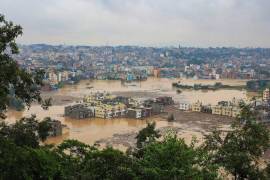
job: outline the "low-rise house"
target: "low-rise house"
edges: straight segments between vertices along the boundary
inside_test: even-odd
[[[150,106],[152,109],[152,113],[155,114],[159,114],[163,112],[164,112],[164,105],[161,104],[156,102],[152,102],[154,103],[150,104],[149,108]]]
[[[129,101],[129,106],[132,107],[137,107],[141,105],[143,103],[138,99],[134,99],[130,98]]]
[[[127,106],[129,106],[129,98],[128,97],[118,96],[114,98],[114,101],[121,103]]]
[[[143,106],[148,107],[150,107],[152,103],[156,102],[152,99],[146,99],[145,101],[144,99]]]
[[[95,117],[100,118],[106,118],[106,112],[104,108],[100,106],[95,106]]]
[[[51,120],[50,119],[49,124],[51,127],[51,128],[48,133],[49,133],[49,136],[52,137],[58,136],[62,135],[62,126],[61,121],[57,120]]]
[[[223,106],[222,109],[222,114],[220,115],[232,117],[232,108],[234,107],[230,106]]]
[[[184,111],[188,111],[191,110],[191,105],[187,103],[179,103],[179,109]]]
[[[206,113],[212,113],[212,109],[211,105],[203,105],[201,109],[201,112]]]
[[[212,114],[219,115],[223,114],[222,113],[222,106],[220,105],[215,105],[217,106],[212,106]]]
[[[148,117],[150,117],[152,114],[152,108],[150,107],[145,107],[143,108],[142,109],[142,116],[143,118]]]
[[[113,107],[112,112],[113,110],[113,117],[122,117],[126,115],[126,110],[127,112],[126,105],[125,104],[119,103],[120,104],[115,104]]]
[[[215,105],[217,106],[213,106],[212,109],[212,114],[221,115],[223,116],[236,117],[240,114],[241,110],[239,106],[225,105]]]
[[[174,104],[174,102],[172,98],[173,97],[165,96],[164,97],[160,97],[156,98],[156,102],[157,102],[163,105],[170,105]]]
[[[138,108],[134,109],[133,108],[129,108],[127,111],[127,117],[129,118],[138,119],[142,118],[142,109]]]
[[[220,101],[219,100],[218,105],[223,106],[228,106],[232,103],[231,102],[227,101]]]
[[[95,116],[95,111],[94,107],[89,106],[86,104],[78,104],[74,105],[65,107],[65,116],[67,116],[71,118],[79,119],[90,118]]]
[[[201,112],[202,108],[202,103],[200,101],[196,101],[198,102],[192,104],[192,111],[197,112]]]
[[[113,106],[105,104],[102,104],[95,106],[95,117],[100,118],[113,118],[114,112]]]

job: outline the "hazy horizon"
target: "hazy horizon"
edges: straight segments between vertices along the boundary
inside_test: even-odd
[[[270,42],[269,34],[270,30],[270,23],[269,19],[270,15],[270,1],[266,0],[56,0],[0,0],[0,13],[5,15],[6,19],[22,26],[24,34],[17,40],[21,44],[39,44],[62,45],[109,46],[128,45],[132,46],[153,47],[167,47],[180,45],[184,47],[234,47],[238,48],[253,47],[270,48]]]
[[[18,43],[19,45],[24,46],[39,45],[56,46],[78,46],[95,47],[122,47],[120,46],[133,47],[150,48],[179,48],[179,45],[180,45],[180,48],[199,48],[203,49],[212,48],[230,48],[243,49],[247,48],[248,50],[249,48],[252,49],[260,48],[263,49],[270,49],[270,47],[259,47],[261,46],[255,47],[246,47],[226,46],[204,46],[206,47],[198,46],[185,46],[180,44],[178,45],[166,45],[168,46],[162,45],[157,46],[145,45],[138,45],[134,44],[134,45],[126,44],[104,45],[100,45],[82,44],[59,44],[55,43],[55,44],[44,43],[40,42],[42,43],[28,43],[30,44],[24,43]]]

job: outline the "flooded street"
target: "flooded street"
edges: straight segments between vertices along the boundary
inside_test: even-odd
[[[76,139],[88,144],[92,144],[101,139],[112,138],[114,134],[122,134],[129,133],[140,130],[141,128],[145,127],[146,123],[153,120],[157,122],[157,127],[160,128],[168,126],[179,127],[184,127],[187,133],[183,133],[183,137],[190,140],[193,135],[200,136],[200,129],[197,127],[193,127],[178,123],[169,123],[160,117],[153,117],[149,119],[142,120],[130,119],[98,119],[96,118],[80,120],[63,117],[64,111],[64,107],[76,100],[80,99],[85,95],[99,91],[100,92],[106,91],[114,94],[141,98],[154,97],[165,95],[168,96],[172,96],[176,103],[183,102],[193,103],[198,100],[203,102],[205,104],[215,104],[219,101],[224,100],[231,100],[235,97],[238,99],[247,99],[246,91],[232,90],[202,91],[196,91],[190,90],[184,91],[180,94],[176,94],[176,89],[172,88],[172,83],[180,80],[176,79],[161,79],[149,78],[147,81],[124,84],[119,81],[91,80],[85,80],[75,85],[67,85],[63,88],[53,92],[47,92],[43,93],[44,96],[54,98],[54,105],[48,109],[50,110],[44,111],[39,105],[33,105],[28,111],[27,109],[21,112],[10,110],[8,112],[6,121],[12,123],[24,116],[29,116],[34,113],[40,119],[48,116],[61,121],[63,124],[67,125],[63,132],[62,136],[47,139],[47,143],[53,143],[57,144],[61,142],[65,139]],[[212,80],[181,80],[181,83],[191,85],[195,83],[208,84],[213,84],[216,82],[222,82],[223,84],[236,85],[241,85],[245,84],[245,81],[233,80],[220,80],[216,81]]]

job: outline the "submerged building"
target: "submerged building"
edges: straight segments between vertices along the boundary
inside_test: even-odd
[[[94,107],[92,107],[86,104],[78,104],[74,105],[65,107],[65,116],[76,119],[81,119],[95,117],[95,111]]]
[[[51,129],[49,131],[49,136],[53,137],[62,135],[62,126],[61,121],[57,120],[51,120],[50,119],[49,124],[51,127]]]

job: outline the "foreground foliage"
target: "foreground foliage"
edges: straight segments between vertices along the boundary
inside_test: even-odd
[[[169,134],[161,141],[154,140],[139,148],[143,152],[140,157],[133,155],[127,155],[127,154],[109,147],[101,150],[94,146],[90,146],[75,140],[67,140],[57,146],[48,146],[40,145],[37,141],[42,140],[41,135],[45,132],[39,132],[39,125],[43,125],[46,121],[37,123],[33,117],[28,119],[24,118],[14,125],[10,126],[3,124],[0,128],[0,179],[94,179],[186,179],[215,179],[217,176],[217,167],[206,163],[207,158],[207,154],[199,148],[195,148],[194,144],[186,145],[183,139],[179,139],[173,134]],[[141,132],[145,132],[145,129],[151,129],[152,125],[148,123],[148,127],[144,128]]]
[[[127,154],[109,147],[100,150],[97,146],[90,146],[75,140],[67,140],[57,146],[47,145],[42,145],[39,143],[47,138],[49,127],[46,123],[47,119],[40,122],[33,116],[29,118],[24,118],[12,125],[1,124],[0,129],[0,179],[220,179],[219,170],[221,169],[237,179],[269,179],[270,166],[263,168],[260,164],[262,155],[269,146],[269,132],[267,128],[261,124],[257,123],[253,117],[252,113],[247,105],[243,105],[243,109],[241,114],[237,120],[232,126],[232,130],[224,134],[220,131],[216,131],[206,136],[206,140],[204,144],[199,147],[194,139],[189,146],[184,140],[179,138],[172,132],[163,137],[162,140],[156,138],[161,136],[155,129],[155,124],[149,124],[139,132],[137,139],[140,143]]]
[[[0,123],[0,179],[6,180],[13,179],[31,179],[38,180],[53,179],[57,180],[62,179],[113,179],[118,180],[125,179],[159,179],[163,180],[172,179],[219,179],[218,173],[221,168],[237,179],[270,179],[270,165],[263,169],[259,163],[263,154],[269,147],[269,130],[264,126],[256,122],[249,106],[242,104],[242,111],[236,123],[232,125],[232,130],[225,134],[220,131],[215,131],[206,137],[206,142],[201,146],[196,145],[195,140],[189,145],[185,143],[183,139],[177,138],[175,134],[169,134],[159,140],[160,134],[155,129],[155,123],[149,124],[138,133],[136,148],[129,150],[129,153],[124,153],[109,147],[101,150],[94,146],[90,146],[75,140],[67,140],[57,146],[41,144],[48,137],[50,128],[48,124],[49,118],[39,122],[35,116],[28,118],[23,118],[10,126],[4,123]],[[30,73],[20,68],[10,55],[19,52],[14,39],[23,33],[21,27],[5,20],[4,16],[0,15],[0,114],[2,118],[9,102],[9,91],[13,91],[12,95],[22,103],[30,106],[31,102],[36,101],[40,102],[45,109],[51,104],[50,100],[42,101],[40,97],[40,87],[42,84],[42,73],[38,72]]]
[[[206,140],[204,148],[211,156],[211,162],[217,164],[235,177],[235,179],[267,179],[267,173],[262,167],[262,156],[266,150],[270,147],[270,137],[269,130],[263,125],[257,122],[253,113],[248,105],[242,103],[241,105],[242,109],[241,113],[234,123],[232,125],[232,130],[225,134],[221,131],[214,131],[211,135],[206,136]]]
[[[16,61],[12,57],[11,55],[19,53],[19,50],[15,40],[17,37],[22,35],[22,30],[21,26],[12,24],[14,23],[6,20],[5,20],[4,16],[0,14],[0,118],[5,118],[4,113],[10,103],[14,101],[18,101],[22,107],[25,105],[29,107],[32,102],[36,101],[43,105],[44,108],[47,108],[50,103],[43,101],[40,95],[40,89],[43,84],[42,81],[44,74],[43,70],[38,70],[31,72],[25,70],[20,68]]]

